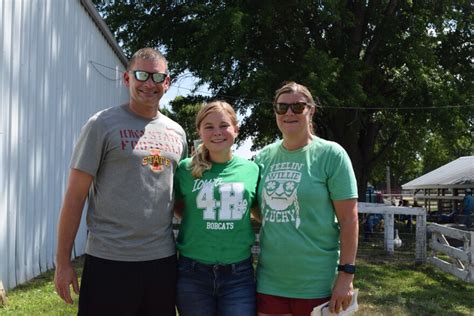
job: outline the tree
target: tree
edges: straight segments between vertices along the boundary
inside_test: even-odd
[[[386,166],[397,148],[411,149],[409,158],[424,154],[422,145],[434,134],[443,143],[462,138],[468,139],[467,143],[462,142],[458,152],[473,153],[473,120],[472,93],[473,71],[471,66],[472,46],[472,11],[469,1],[412,1],[390,0],[348,1],[241,1],[131,1],[107,3],[98,0],[97,6],[128,54],[143,46],[157,47],[165,50],[174,76],[188,70],[203,83],[207,83],[216,97],[225,98],[243,113],[250,109],[251,113],[241,128],[241,137],[254,136],[254,147],[258,148],[274,140],[279,134],[275,124],[271,104],[274,91],[286,80],[292,80],[305,84],[323,104],[315,118],[318,134],[339,143],[349,152],[358,180],[361,199],[373,169]],[[455,121],[458,127],[455,131],[450,127]]]
[[[187,138],[188,148],[191,149],[194,145],[193,141],[199,139],[195,123],[195,119],[197,114],[203,103],[207,102],[209,100],[207,97],[199,96],[190,96],[186,97],[178,97],[174,100],[170,102],[171,110],[161,110],[163,113],[180,124],[186,132]]]

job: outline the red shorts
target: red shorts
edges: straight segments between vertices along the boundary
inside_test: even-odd
[[[257,293],[257,309],[259,313],[270,314],[291,314],[295,316],[309,316],[313,309],[313,308],[330,300],[330,297],[313,299],[306,299],[290,298],[271,295]]]

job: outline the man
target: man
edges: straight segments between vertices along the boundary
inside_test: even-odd
[[[187,155],[185,132],[179,125],[159,112],[159,101],[170,85],[166,59],[154,49],[144,48],[134,54],[123,76],[125,86],[129,89],[130,99],[128,103],[101,111],[92,116],[83,128],[72,157],[69,180],[59,220],[55,280],[56,291],[65,302],[72,304],[70,284],[77,294],[79,290],[77,278],[70,260],[72,247],[80,222],[83,206],[88,195],[87,225],[89,230],[79,298],[79,315],[175,315],[176,254],[172,230],[173,176],[178,162]]]
[[[465,216],[465,220],[464,222],[467,228],[470,228],[471,224],[471,216],[474,212],[474,198],[472,195],[472,191],[470,188],[466,188],[468,189],[465,189],[465,195],[463,199],[463,213]]]

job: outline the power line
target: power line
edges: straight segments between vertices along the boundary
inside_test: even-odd
[[[107,66],[90,60],[90,61],[87,62],[103,77],[108,80],[113,81],[117,81],[121,79],[124,72],[118,69]],[[101,71],[99,70],[97,66],[101,66],[101,67],[113,70],[117,73],[118,72],[120,73],[118,77],[116,77],[112,78],[106,75]]]
[[[470,105],[449,105],[445,106],[415,107],[365,107],[329,106],[315,105],[322,109],[352,110],[368,111],[375,110],[382,111],[405,110],[428,110],[433,109],[437,110],[442,109],[463,108],[470,107],[474,108],[474,104]],[[187,90],[192,92],[196,92],[204,94],[208,94],[212,96],[225,98],[229,98],[237,100],[250,101],[256,102],[264,104],[272,104],[272,102],[266,101],[259,99],[253,99],[241,97],[237,97],[219,94],[214,94],[208,91],[196,90],[184,87],[178,86],[179,89]],[[171,86],[178,87],[173,85]]]
[[[397,111],[401,110],[405,111],[410,110],[440,110],[444,109],[467,108],[474,108],[474,104],[437,106],[419,107],[418,106],[412,107],[368,107],[328,106],[324,106],[317,104],[316,107],[323,109],[348,110],[363,111]],[[193,77],[192,74],[185,73],[176,77],[175,80],[177,84],[170,84],[170,87],[174,87],[180,90],[186,90],[195,93],[206,94],[213,97],[237,100],[263,104],[271,104],[273,103],[266,100],[232,96],[221,94],[213,94],[212,92],[188,88],[181,85],[180,82],[186,78]],[[117,78],[111,78],[102,73],[97,67],[98,66],[108,69],[114,70],[116,72],[124,73],[124,71],[104,65],[100,63],[92,61],[88,61],[98,73],[105,78],[112,81],[117,81],[121,79],[121,75]]]
[[[432,110],[430,109],[437,110],[446,109],[459,108],[463,108],[470,107],[474,108],[474,105],[448,105],[446,106],[440,106],[418,107],[348,107],[326,106],[322,106],[323,109],[334,109],[355,110],[363,110],[361,111],[370,110],[386,111],[399,110]]]

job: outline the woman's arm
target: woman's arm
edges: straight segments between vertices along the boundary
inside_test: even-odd
[[[173,207],[175,217],[179,218],[177,219],[182,219],[183,215],[184,207],[184,202],[181,200],[175,200],[174,205],[174,209]]]
[[[340,264],[349,264],[354,265],[356,257],[358,242],[358,220],[357,199],[348,199],[350,200],[333,201],[333,203],[340,228]],[[353,293],[353,284],[354,274],[351,274],[340,271],[334,285],[330,305],[330,311],[334,313],[340,312],[342,307],[343,311],[350,305]]]
[[[259,209],[258,205],[256,205],[250,209],[253,220],[254,218],[257,222],[261,223],[261,216],[260,207]]]

